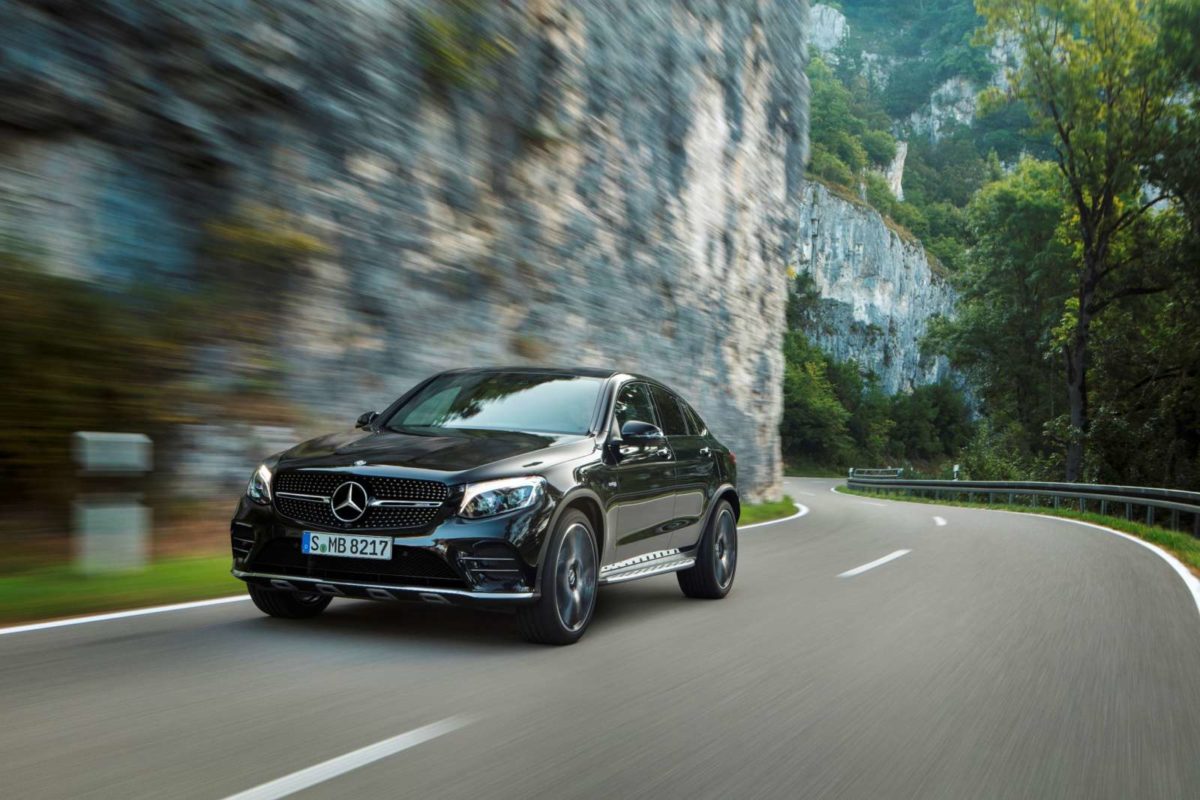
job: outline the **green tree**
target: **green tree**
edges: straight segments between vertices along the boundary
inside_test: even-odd
[[[1047,357],[1051,345],[1051,330],[1060,321],[1062,305],[1072,292],[1071,265],[1075,256],[1064,229],[1069,225],[1069,210],[1063,196],[1063,180],[1055,164],[1025,158],[1012,173],[986,186],[973,199],[966,212],[974,245],[954,281],[961,295],[956,317],[934,321],[930,336],[934,344],[970,376],[986,412],[1000,428],[1011,433],[1010,422],[1026,434],[1019,448],[1024,455],[1045,456],[1047,446],[1059,446],[1042,436],[1043,427],[1058,414],[1058,368]]]
[[[1037,134],[1049,134],[1073,214],[1070,226],[1076,257],[1065,265],[1073,274],[1073,304],[1065,310],[1061,350],[1066,377],[1069,423],[1065,470],[1068,481],[1083,478],[1085,444],[1090,425],[1088,381],[1093,321],[1121,298],[1159,291],[1164,287],[1142,284],[1134,268],[1139,254],[1121,244],[1121,238],[1165,197],[1157,191],[1148,199],[1141,194],[1154,163],[1172,149],[1182,107],[1175,99],[1182,87],[1181,74],[1165,56],[1160,45],[1160,18],[1147,0],[976,0],[976,8],[986,22],[982,36],[1014,42],[1021,62],[1008,76],[1012,95],[1027,106]]]
[[[827,464],[838,463],[851,448],[848,426],[851,415],[838,399],[827,373],[826,357],[801,331],[793,330],[785,334],[784,347],[785,367],[783,393],[783,416],[780,431],[784,453],[791,458]]]

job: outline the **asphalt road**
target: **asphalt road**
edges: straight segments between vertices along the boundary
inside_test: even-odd
[[[522,643],[510,618],[429,607],[338,601],[318,620],[297,623],[262,617],[248,602],[0,636],[0,798],[226,798],[290,775],[292,783],[268,785],[255,797],[273,797],[306,785],[295,797],[538,798],[1200,798],[1200,612],[1185,582],[1153,551],[1108,533],[1060,521],[983,511],[832,495],[833,481],[789,480],[788,489],[811,513],[792,521],[743,531],[736,587],[723,602],[686,600],[671,575],[603,589],[592,629],[576,647],[546,648]],[[314,766],[373,745],[348,760]]]

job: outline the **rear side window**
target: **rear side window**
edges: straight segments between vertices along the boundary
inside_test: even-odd
[[[699,416],[686,402],[680,401],[682,407],[687,420],[691,435],[704,436],[708,435],[708,428]]]
[[[670,436],[681,436],[688,435],[688,427],[677,398],[669,392],[655,385],[651,390],[662,421],[662,428],[665,435]]]
[[[616,400],[614,414],[618,432],[627,422],[638,421],[658,425],[653,404],[648,386],[643,383],[630,383],[621,388]]]

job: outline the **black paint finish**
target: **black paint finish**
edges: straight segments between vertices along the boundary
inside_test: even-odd
[[[327,486],[358,478],[362,484],[377,486],[382,478],[435,481],[447,486],[447,498],[437,511],[410,517],[422,521],[411,527],[371,528],[323,524],[319,530],[394,537],[390,562],[303,555],[299,544],[303,530],[319,528],[283,514],[275,502],[264,506],[243,495],[232,522],[235,573],[269,573],[323,580],[348,596],[371,597],[365,586],[412,586],[445,591],[445,602],[491,604],[536,596],[538,568],[550,530],[566,508],[578,507],[593,520],[602,567],[656,550],[694,548],[716,499],[724,496],[738,509],[736,464],[730,451],[708,432],[693,410],[665,386],[647,377],[611,371],[514,368],[457,371],[449,376],[509,380],[582,377],[600,379],[588,432],[571,434],[458,428],[389,429],[389,420],[410,413],[423,388],[439,377],[423,382],[379,414],[360,416],[357,430],[318,437],[271,457],[265,463],[276,477],[283,471],[321,473],[318,485]],[[534,475],[545,479],[545,492],[533,506],[481,519],[467,519],[457,513],[468,484]]]

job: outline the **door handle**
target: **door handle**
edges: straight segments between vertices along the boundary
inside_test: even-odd
[[[663,457],[671,457],[671,451],[669,447],[661,447],[656,450],[656,455]]]
[[[711,455],[712,451],[711,448],[706,446],[699,450],[699,454],[706,457]]]

